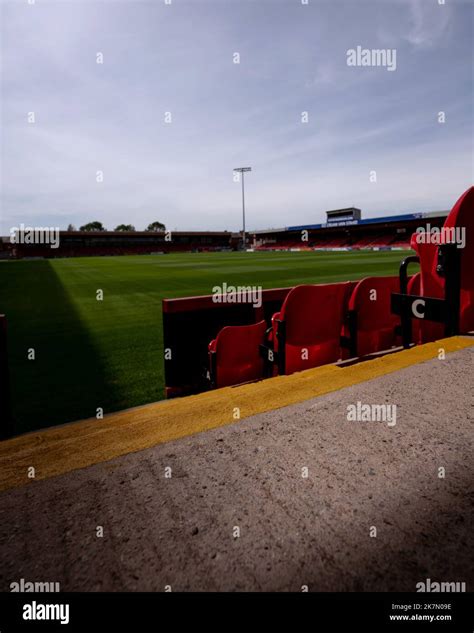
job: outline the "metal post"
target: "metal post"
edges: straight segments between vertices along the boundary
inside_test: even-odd
[[[241,174],[242,196],[242,210],[243,218],[242,241],[242,246],[245,251],[246,245],[246,237],[245,214],[245,201],[244,178],[244,173],[251,171],[252,167],[241,167],[239,168],[234,168],[233,172],[238,172]]]
[[[242,228],[242,240],[245,251],[245,198],[244,177],[244,172],[242,172]]]
[[[246,244],[246,236],[245,215],[245,204],[244,183],[244,173],[242,170],[242,200],[243,220],[243,250],[245,250]]]

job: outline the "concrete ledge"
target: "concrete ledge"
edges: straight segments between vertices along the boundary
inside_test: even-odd
[[[183,398],[160,402],[108,415],[103,420],[91,419],[14,438],[0,443],[0,490],[4,490],[61,474],[166,442],[237,422],[248,417],[283,407],[373,379],[437,357],[441,347],[447,354],[474,345],[474,340],[466,337],[452,337],[385,356],[344,368],[332,365],[312,369],[289,376],[282,376],[238,387],[221,389]],[[28,470],[32,465],[35,469],[35,479],[28,479]]]

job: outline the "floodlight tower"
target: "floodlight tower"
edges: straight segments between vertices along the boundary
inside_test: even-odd
[[[233,172],[241,172],[242,196],[243,223],[242,240],[243,238],[243,248],[245,251],[246,243],[246,237],[245,230],[246,232],[245,221],[245,205],[244,182],[244,172],[249,172],[253,169],[250,167],[240,167],[238,168],[234,168]]]

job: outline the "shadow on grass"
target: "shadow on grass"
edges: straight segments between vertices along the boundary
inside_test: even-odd
[[[8,348],[10,376],[11,405],[13,417],[14,435],[83,418],[94,417],[98,407],[102,407],[106,413],[117,399],[116,387],[111,383],[98,350],[50,262],[46,260],[15,262],[15,266],[3,264],[0,268],[0,311],[6,314],[8,322]],[[28,358],[32,355],[34,350],[34,360]]]

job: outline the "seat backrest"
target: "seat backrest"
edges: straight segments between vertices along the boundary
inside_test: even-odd
[[[285,338],[285,370],[286,374],[337,361],[341,356],[340,339],[345,312],[351,290],[354,284],[350,282],[345,283],[310,285],[303,285],[294,287],[287,296],[280,312],[279,319],[284,322]]]
[[[361,356],[388,349],[400,343],[400,340],[395,331],[396,326],[400,323],[399,317],[391,312],[391,292],[399,292],[399,277],[368,277],[358,282],[350,298],[349,309],[355,311],[357,315],[357,355]]]
[[[264,370],[264,361],[260,353],[260,346],[264,341],[267,326],[264,319],[256,324],[241,326],[227,326],[220,330],[213,346],[216,356],[215,368],[216,372],[216,386],[221,387],[235,385],[262,378]]]

